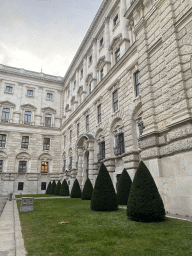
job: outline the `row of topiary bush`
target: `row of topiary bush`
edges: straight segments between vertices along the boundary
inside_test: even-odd
[[[55,179],[51,184],[51,180],[49,183],[46,191],[46,194],[51,195],[67,196],[69,196],[69,187],[65,179],[64,179],[62,183],[62,185],[60,181],[56,182],[58,183],[56,185]]]

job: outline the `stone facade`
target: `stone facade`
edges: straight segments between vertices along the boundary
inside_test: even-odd
[[[110,174],[115,188],[124,167],[133,179],[140,159],[144,160],[154,178],[163,199],[167,212],[192,216],[192,191],[190,185],[192,181],[191,161],[192,157],[192,43],[192,0],[104,0],[69,68],[64,78],[56,77],[1,65],[0,70],[0,112],[9,109],[9,119],[0,121],[0,130],[2,135],[6,135],[6,146],[0,148],[0,161],[4,161],[1,170],[0,192],[29,193],[42,193],[43,185],[54,179],[59,180],[67,179],[71,187],[76,177],[79,181],[82,188],[88,176],[94,185],[100,164],[104,162]],[[28,149],[21,148],[23,136],[29,137]],[[22,174],[19,166],[22,161],[26,161],[27,165]],[[31,112],[30,124],[25,122],[26,111]],[[18,191],[18,182],[24,182],[23,190]],[[43,145],[47,137],[50,145],[45,149]],[[6,92],[6,86],[13,87],[13,92]],[[29,96],[27,90],[33,90],[33,96]],[[47,163],[48,167],[43,166],[42,163]]]

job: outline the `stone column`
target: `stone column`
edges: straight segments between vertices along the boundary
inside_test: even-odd
[[[128,30],[127,25],[127,20],[124,16],[127,10],[126,5],[126,0],[121,0],[120,9],[120,15],[121,23],[120,21],[121,30],[122,34],[123,42],[121,46],[121,51],[122,55],[126,52],[130,45]]]
[[[87,85],[86,81],[87,73],[87,55],[85,55],[83,62],[83,101],[85,99],[87,92]]]
[[[109,18],[107,18],[106,17],[105,22],[104,37],[105,35],[104,39],[105,47],[105,55],[106,61],[109,61],[110,63],[110,51],[109,53],[110,40],[109,25]]]
[[[93,77],[92,86],[92,90],[94,89],[97,83],[97,72],[96,68],[97,60],[97,41],[94,37],[93,42]]]
[[[79,159],[78,164],[77,179],[78,180],[81,187],[82,187],[82,179],[83,165],[82,167],[83,161],[83,148],[79,147],[78,149],[78,153]]]
[[[94,141],[92,142],[93,141],[89,141],[89,178],[92,184],[94,184],[94,170],[93,166],[94,158]]]

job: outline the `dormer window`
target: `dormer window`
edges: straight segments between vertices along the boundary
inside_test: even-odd
[[[53,94],[51,93],[47,93],[47,99],[53,99]]]
[[[117,25],[118,21],[118,14],[117,14],[114,19],[113,22],[115,27]]]
[[[33,96],[33,90],[27,90],[27,96]]]
[[[101,48],[104,42],[103,36],[100,40],[100,46]]]
[[[92,54],[89,58],[89,63],[92,63]]]

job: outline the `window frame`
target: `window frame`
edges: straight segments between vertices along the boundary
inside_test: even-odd
[[[121,57],[121,55],[120,48],[118,48],[115,52],[115,63],[118,63],[120,61]]]
[[[51,142],[50,138],[44,137],[43,144],[43,150],[50,150],[50,142]],[[46,143],[44,142],[49,141],[49,143]]]
[[[86,115],[86,131],[88,134],[89,130],[89,115]]]
[[[7,135],[5,134],[0,134],[0,148],[5,148],[6,144],[6,139]],[[4,147],[3,145],[4,143]],[[1,138],[2,138],[2,139],[1,140]],[[3,138],[4,138],[4,139],[3,140]]]
[[[32,115],[32,111],[26,110],[25,109],[24,118],[24,123],[26,124],[30,124],[31,122]],[[29,120],[29,116],[30,118],[30,123]],[[30,113],[30,115],[28,114],[26,113]],[[27,122],[26,120],[27,118]]]
[[[100,73],[100,81],[102,81],[104,77],[104,70],[105,69],[101,68]]]
[[[64,135],[64,147],[66,147],[66,135]]]
[[[1,121],[5,121],[3,122],[9,121],[9,117],[10,113],[10,108],[4,107],[3,106],[2,112]],[[5,109],[8,109],[9,111],[9,112],[4,112]],[[5,118],[3,118],[3,116],[5,113]],[[8,114],[8,119],[7,117]]]
[[[77,127],[77,139],[79,136],[79,132],[80,124],[78,122]]]
[[[118,89],[116,89],[113,93],[113,110],[114,112],[118,111],[119,107],[119,103],[118,94]],[[115,101],[115,93],[117,93],[117,98]]]
[[[49,169],[49,162],[45,161],[41,161],[41,168],[41,173],[48,173]],[[45,170],[47,171],[43,171],[42,172],[43,168],[42,167],[45,166],[47,166],[47,168],[45,168],[43,169]],[[46,162],[48,164],[46,165],[45,165]],[[44,163],[44,164],[43,164],[43,163]]]
[[[45,126],[47,127],[51,127],[52,123],[52,114],[50,114],[46,113],[45,116]]]
[[[113,20],[113,24],[114,28],[118,23],[119,19],[119,14],[117,13],[114,18]]]
[[[24,187],[24,182],[18,182],[18,191],[23,191]]]
[[[91,64],[93,60],[93,58],[92,53],[89,57],[89,64]]]
[[[53,93],[47,92],[46,100],[47,99],[52,100],[53,98]],[[50,96],[51,96],[51,97],[50,98]]]
[[[89,93],[90,95],[92,91],[91,88],[91,83],[89,83]]]
[[[98,124],[101,123],[101,105],[100,103],[97,107],[97,116],[98,118],[97,117],[98,123]]]
[[[29,145],[29,136],[22,136],[21,147],[23,149],[28,149]],[[24,141],[26,140],[27,137],[28,139],[28,141]]]
[[[102,37],[99,42],[100,48],[103,46],[104,42],[104,38]]]
[[[46,190],[46,182],[41,182],[41,190],[44,190],[42,191]]]
[[[27,171],[27,161],[23,160],[25,161],[21,160],[23,161],[19,161],[18,173],[26,173]]]
[[[0,173],[4,172],[3,171],[3,161],[5,160],[0,159]]]
[[[139,96],[141,92],[140,91],[140,71],[136,71],[134,74],[134,80],[135,92],[135,96],[138,97]]]
[[[33,97],[33,90],[31,89],[27,89],[27,96],[32,97]],[[32,94],[31,94],[28,92],[32,92]]]
[[[9,93],[13,93],[13,86],[6,85],[5,92]],[[10,89],[11,89],[11,90],[10,91]]]

